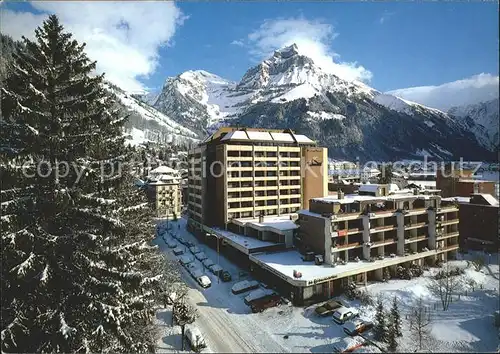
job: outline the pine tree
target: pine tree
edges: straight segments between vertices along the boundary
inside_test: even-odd
[[[402,327],[402,322],[397,302],[397,298],[395,297],[394,296],[392,306],[390,312],[390,321],[393,326],[394,332],[395,332],[395,336],[400,337],[402,336],[401,325]]]
[[[23,50],[14,53],[14,65],[2,88],[2,116],[0,120],[0,147],[2,187],[2,254],[1,285],[2,295],[1,332],[3,352],[79,351],[92,352],[154,352],[155,334],[152,320],[159,293],[168,281],[164,271],[154,265],[159,252],[149,244],[153,231],[147,220],[149,213],[144,196],[133,192],[130,175],[124,164],[130,151],[125,148],[122,130],[126,117],[117,111],[114,99],[103,87],[103,75],[94,75],[96,63],[90,61],[84,52],[84,47],[65,33],[56,16],[52,15],[36,30],[34,42],[23,37]]]
[[[397,337],[396,332],[395,323],[391,320],[388,326],[387,331],[387,336],[386,334],[388,346],[389,351],[394,352],[397,350],[398,343],[397,342]]]
[[[387,337],[387,326],[383,304],[381,298],[378,298],[377,302],[375,318],[374,334],[376,339],[382,341],[386,341]]]

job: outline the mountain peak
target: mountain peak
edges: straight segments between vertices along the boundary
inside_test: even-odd
[[[274,57],[278,57],[283,59],[287,59],[295,55],[299,55],[299,50],[297,44],[294,43],[290,45],[277,50],[274,53]]]

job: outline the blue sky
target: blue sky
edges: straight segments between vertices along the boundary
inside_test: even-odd
[[[321,2],[299,3],[295,2],[223,3],[207,3],[185,2],[178,5],[189,18],[174,37],[175,47],[160,50],[163,60],[156,76],[147,81],[149,86],[157,86],[163,77],[174,75],[186,70],[200,68],[237,81],[249,66],[254,64],[245,48],[229,44],[235,39],[244,38],[265,19],[284,18],[301,16],[306,19],[320,19],[333,26],[338,35],[331,43],[333,50],[340,55],[341,60],[349,62],[356,61],[373,73],[371,85],[382,91],[412,86],[435,85],[460,79],[484,72],[498,75],[498,3],[473,2],[469,3],[455,2],[412,3],[406,2],[376,2],[343,3]]]
[[[311,42],[318,42],[317,50],[323,55],[334,55],[334,62],[346,63],[351,74],[362,73],[364,78],[371,77],[367,84],[383,91],[419,86],[437,85],[466,78],[482,73],[498,74],[498,2],[492,2],[292,2],[202,2],[113,4],[104,2],[70,3],[40,2],[34,5],[17,3],[2,4],[3,31],[16,37],[29,32],[49,13],[56,12],[77,38],[88,43],[89,53],[100,62],[102,70],[125,86],[141,85],[151,88],[160,87],[167,77],[192,69],[203,69],[233,80],[239,80],[248,68],[261,60],[283,41],[299,36],[304,40],[312,33]],[[301,24],[280,32],[280,25],[291,19]],[[121,20],[130,24],[130,31],[122,32],[115,28]],[[248,36],[257,32],[257,39]],[[97,36],[96,27],[101,30]],[[261,27],[265,22],[269,27]]]

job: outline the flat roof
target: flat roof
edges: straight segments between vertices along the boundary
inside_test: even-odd
[[[268,216],[264,217],[264,221],[260,223],[258,218],[249,219],[241,218],[237,219],[233,219],[233,223],[242,226],[248,226],[264,231],[271,231],[276,233],[281,234],[285,231],[293,230],[298,228],[294,221],[290,219],[291,213],[286,215],[278,216]]]
[[[221,140],[225,142],[230,141],[263,142],[289,143],[308,144],[316,144],[315,142],[306,136],[301,134],[296,134],[289,132],[278,132],[270,130],[262,130],[262,131],[246,129],[238,129],[227,133]],[[210,138],[205,139],[204,142],[210,141],[214,133]]]
[[[383,260],[375,260],[373,263],[366,260],[361,260],[358,262],[349,262],[344,265],[340,265],[332,266],[327,264],[317,265],[312,261],[306,262],[302,260],[302,256],[297,250],[289,250],[280,252],[250,254],[249,259],[259,265],[293,285],[298,286],[307,286],[351,275],[379,268],[424,257],[436,253],[435,249],[409,256],[403,256],[387,257]],[[301,277],[296,279],[293,275],[294,271],[301,272]]]
[[[234,247],[242,252],[247,254],[251,253],[251,250],[256,249],[273,246],[280,245],[273,242],[264,241],[251,237],[241,235],[233,233],[229,231],[217,228],[212,228],[213,231],[223,238]]]
[[[378,202],[395,200],[402,199],[429,199],[437,196],[431,195],[420,194],[416,195],[410,193],[406,194],[392,194],[388,196],[379,196],[379,197],[363,195],[353,194],[346,194],[343,199],[338,199],[338,197],[333,195],[317,198],[313,198],[312,201],[321,203],[330,204],[348,204],[363,201],[369,201]]]

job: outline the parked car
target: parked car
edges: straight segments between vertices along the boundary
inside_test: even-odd
[[[240,294],[251,290],[256,289],[259,287],[259,283],[256,281],[252,281],[244,280],[234,284],[231,289],[232,293],[235,294]]]
[[[192,252],[190,253],[196,254],[201,252],[200,248],[196,246],[191,246],[193,247],[189,247],[189,250]]]
[[[194,262],[190,262],[192,263],[188,263],[184,265],[185,269],[187,270],[189,274],[192,274],[194,270],[199,269]]]
[[[192,277],[196,279],[204,275],[204,274],[203,270],[197,267],[196,268],[192,268],[190,273],[192,276]]]
[[[207,346],[204,338],[198,328],[192,325],[187,325],[185,331],[185,335],[191,347],[194,351],[200,351]]]
[[[363,333],[373,328],[373,326],[374,326],[372,322],[366,321],[359,319],[355,319],[350,321],[345,322],[343,329],[343,330],[347,335],[351,336],[355,336],[359,334]]]
[[[200,261],[202,261],[208,258],[208,257],[204,252],[200,252],[195,254],[195,258],[199,260]]]
[[[272,295],[278,295],[273,290],[269,289],[264,289],[261,288],[254,290],[247,295],[244,299],[245,304],[250,306],[252,302]]]
[[[231,274],[227,271],[223,271],[219,273],[220,278],[224,281],[222,282],[230,282],[232,279]]]
[[[211,259],[207,258],[208,259],[203,260],[202,263],[206,268],[209,268],[215,264]]]
[[[193,242],[189,241],[185,241],[185,244],[188,248],[196,246],[195,245]]]
[[[185,255],[183,255],[179,257],[179,260],[180,264],[184,266],[188,264],[193,262],[195,260],[191,257],[193,256]]]
[[[213,274],[218,276],[223,269],[219,265],[215,264],[211,266],[210,265],[209,269]]]
[[[181,244],[186,246],[187,241],[181,237],[176,237],[176,239],[177,239],[180,244],[181,242]]]
[[[196,278],[196,279],[199,285],[203,287],[203,288],[207,288],[211,286],[211,281],[209,277],[205,275],[203,275]]]
[[[358,349],[364,346],[365,342],[362,338],[358,337],[344,337],[334,344],[333,352],[336,353],[348,353],[353,352]]]
[[[323,317],[327,316],[331,314],[337,309],[343,306],[342,302],[338,300],[330,300],[320,306],[316,307],[315,312],[318,315]]]
[[[182,248],[178,247],[174,248],[173,251],[174,255],[178,256],[184,254],[184,250]]]
[[[263,312],[265,309],[277,306],[281,304],[281,296],[277,294],[273,294],[253,301],[250,305],[252,312],[256,313],[257,312]]]
[[[178,243],[172,240],[168,240],[166,243],[169,248],[176,248],[178,245]]]
[[[359,316],[359,312],[356,309],[343,306],[342,306],[338,308],[337,308],[333,314],[332,317],[335,322],[339,324],[342,324],[349,320],[350,320]]]

